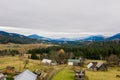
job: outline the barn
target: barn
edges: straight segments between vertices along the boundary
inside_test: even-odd
[[[97,70],[96,66],[97,62],[90,62],[87,66],[88,69],[91,70],[95,70],[93,71]]]
[[[48,59],[44,59],[43,58],[42,63],[47,64],[51,64],[52,60]]]
[[[106,71],[107,69],[107,65],[104,63],[100,61],[101,62],[92,62],[87,65],[87,67],[89,70],[96,71],[101,70],[102,71]]]
[[[106,64],[102,62],[98,62],[96,66],[97,68],[98,69],[96,70],[107,71],[107,65]]]
[[[68,65],[73,66],[80,66],[80,60],[74,59],[68,59]]]

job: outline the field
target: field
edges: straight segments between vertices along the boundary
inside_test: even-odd
[[[3,69],[7,67],[5,66],[14,66],[17,72],[18,71],[22,71],[26,70],[23,68],[25,64],[25,60],[27,59],[22,59],[17,56],[13,57],[1,57],[0,60],[0,69]],[[34,71],[36,69],[41,69],[43,71],[51,67],[45,66],[40,65],[40,61],[38,60],[29,60],[29,62],[27,66],[28,69],[32,71]]]
[[[120,69],[117,67],[112,67],[111,69],[110,67],[108,71],[90,71],[85,68],[84,68],[86,72],[86,80],[120,80],[120,78],[115,78],[117,77],[115,76],[120,74],[120,71],[117,71]],[[68,67],[64,69],[54,76],[52,80],[74,80],[74,74],[73,70],[72,70]]]
[[[11,43],[7,44],[0,44],[0,50],[11,49],[11,50],[15,49],[13,50],[18,50],[19,52],[24,54],[24,52],[25,54],[27,50],[37,48],[45,48],[49,46],[50,46],[52,45],[40,44],[14,44]]]
[[[78,68],[76,69],[85,69],[86,71],[86,75],[88,79],[89,80],[109,80],[107,79],[112,80],[120,80],[120,78],[115,78],[117,77],[115,76],[120,74],[120,70],[119,72],[120,68],[118,67],[111,67],[107,70],[109,71],[90,71],[85,68],[76,67]],[[24,64],[24,60],[22,60],[17,56],[13,57],[1,57],[0,60],[0,69],[2,69],[6,67],[7,66],[13,66],[15,67],[17,71],[24,71],[25,69],[23,68]],[[60,71],[55,75],[54,75],[52,80],[74,80],[74,72],[71,68],[70,66],[66,66],[65,68]],[[36,69],[38,69],[42,71],[49,70],[49,68],[54,68],[54,70],[57,70],[61,68],[61,65],[57,66],[46,66],[40,65],[40,61],[38,60],[29,60],[29,64],[27,66],[29,70],[34,71]]]
[[[68,68],[66,68],[64,69],[54,76],[52,80],[74,80],[74,72]]]

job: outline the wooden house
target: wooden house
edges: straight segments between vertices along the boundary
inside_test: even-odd
[[[85,80],[85,70],[75,70],[75,77],[74,75],[75,80]]]
[[[96,67],[97,62],[92,62],[88,64],[87,67],[89,70],[95,70],[93,71],[97,70]]]
[[[104,63],[100,61],[101,62],[92,62],[87,65],[87,67],[89,70],[96,71],[101,70],[102,71],[106,71],[107,69],[107,65]]]
[[[7,66],[5,72],[6,73],[15,73],[15,67],[9,66]]]
[[[96,66],[97,68],[98,69],[96,70],[107,71],[107,65],[106,64],[102,62],[98,62]]]
[[[50,65],[52,61],[53,60],[47,59],[43,59],[42,62],[44,64],[49,64]]]
[[[73,66],[80,66],[80,60],[74,59],[68,59],[68,65]]]

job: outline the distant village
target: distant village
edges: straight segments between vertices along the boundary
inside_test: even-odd
[[[56,52],[53,52],[52,58],[47,58],[46,56],[42,57],[42,61],[41,59],[40,62],[41,64],[39,66],[43,65],[49,67],[49,66],[56,67],[62,65],[69,67],[73,67],[74,68],[75,66],[75,69],[72,69],[74,73],[74,80],[86,80],[86,72],[89,71],[93,71],[93,73],[97,71],[108,71],[109,69],[109,67],[116,65],[116,66],[120,66],[120,59],[115,55],[111,55],[108,59],[108,61],[101,60],[97,61],[90,61],[88,60],[87,64],[86,61],[88,59],[83,58],[85,57],[79,56],[78,58],[69,58],[72,57],[73,57],[72,53],[71,56],[70,54],[68,59],[68,57],[66,58],[65,56],[66,54],[64,49],[60,49],[60,51],[59,49],[56,55]],[[18,56],[24,59],[26,59],[23,66],[24,70],[22,71],[16,71],[16,70],[15,66],[6,66],[5,68],[1,69],[0,70],[0,80],[51,80],[51,78],[49,79],[48,77],[51,75],[53,68],[51,68],[47,71],[43,71],[37,68],[34,70],[28,70],[30,69],[26,66],[29,64],[29,60],[32,56],[33,60],[35,58],[40,58],[40,55],[35,55],[35,56],[31,54],[22,54],[24,55],[20,55]],[[120,78],[120,74],[116,74],[116,77]],[[8,76],[11,76],[9,79]]]
[[[120,66],[120,62],[119,60],[117,61],[113,60],[116,58],[114,56],[114,59],[112,54],[112,57],[109,58],[111,61],[106,62],[102,60],[95,62],[96,61],[92,62],[88,62],[86,65],[85,61],[86,59],[82,57],[80,57],[77,59],[67,59],[67,63],[64,59],[64,57],[62,60],[62,57],[59,63],[54,59],[54,60],[45,58],[44,57],[41,61],[42,64],[40,65],[49,66],[55,66],[62,65],[79,67],[81,69],[73,69],[74,73],[74,80],[86,80],[86,70],[93,71],[93,72],[98,71],[108,71],[110,66],[111,66],[115,65]],[[16,71],[15,67],[11,66],[7,66],[6,68],[2,69],[0,69],[0,80],[48,80],[48,73],[47,71],[43,73],[40,73],[42,72],[38,69],[33,70],[35,71],[30,71],[28,67],[28,70],[26,67],[29,62],[28,61],[27,59],[25,62],[24,68],[26,68],[23,72],[17,71]],[[61,49],[58,51],[60,55],[65,54],[65,51],[62,49]],[[24,56],[24,58],[32,56],[29,54],[24,54],[23,58]],[[7,75],[12,75],[13,77],[9,79],[7,79]],[[119,73],[118,75],[117,73],[116,77],[120,77]]]

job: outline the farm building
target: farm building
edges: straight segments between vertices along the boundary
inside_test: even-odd
[[[80,66],[80,60],[74,59],[68,59],[68,65],[73,66]]]
[[[43,59],[42,62],[43,64],[47,64],[55,66],[56,64],[57,66],[57,62],[53,60],[47,59]]]
[[[100,61],[101,62],[92,62],[87,65],[87,67],[89,70],[98,71],[98,70],[105,71],[107,70],[107,68],[106,64]]]
[[[28,70],[26,70],[20,74],[17,76],[16,76],[14,80],[36,80],[37,79],[37,75],[33,73]]]
[[[52,59],[51,65],[56,66],[57,64],[57,62],[53,60]]]
[[[75,80],[85,80],[85,71],[83,70],[75,70],[75,77],[74,75]]]
[[[15,67],[9,66],[7,66],[5,72],[8,73],[15,73]]]
[[[106,71],[107,69],[107,65],[102,62],[98,62],[96,66],[97,67],[97,71],[98,70]]]
[[[4,74],[0,73],[0,80],[6,80],[6,78]]]
[[[47,64],[51,64],[52,60],[47,59],[43,59],[42,62],[42,63]]]
[[[96,68],[97,62],[92,62],[88,64],[87,67],[89,70],[98,70]]]

